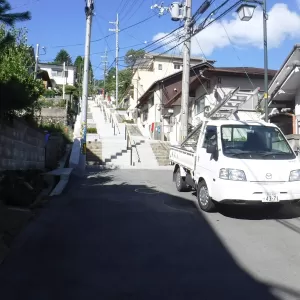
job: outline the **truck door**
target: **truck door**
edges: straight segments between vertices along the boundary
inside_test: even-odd
[[[197,149],[196,164],[196,168],[195,172],[196,174],[196,178],[204,178],[208,187],[210,195],[212,195],[212,188],[214,183],[218,176],[218,146],[217,126],[207,126],[205,130],[204,136],[202,141],[199,141],[199,146]],[[207,145],[215,145],[217,150],[215,154],[207,153]]]

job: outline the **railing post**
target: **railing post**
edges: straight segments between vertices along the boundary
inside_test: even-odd
[[[115,123],[113,127],[114,129],[114,135],[116,135],[115,132]]]
[[[125,125],[125,141],[127,138],[127,133],[126,130],[127,132],[126,127],[126,123]]]
[[[130,164],[132,167],[133,159],[133,151],[132,150],[133,146],[131,145],[130,159]]]

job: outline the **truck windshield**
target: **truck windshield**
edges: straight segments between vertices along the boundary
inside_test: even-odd
[[[294,159],[295,155],[290,146],[281,133],[276,127],[243,125],[223,125],[221,128],[221,135],[222,149],[225,156],[243,159],[270,159],[275,160],[290,159]]]

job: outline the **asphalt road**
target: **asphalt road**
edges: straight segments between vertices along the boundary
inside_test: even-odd
[[[0,267],[0,297],[5,300],[16,299],[28,300],[77,299],[135,299],[139,300],[168,299],[228,299],[232,300],[249,299],[300,299],[300,208],[296,206],[289,206],[276,215],[272,215],[267,211],[223,208],[220,212],[209,214],[199,212],[194,193],[178,193],[171,179],[172,171],[115,170],[111,171],[92,172],[84,179],[72,179],[64,195],[52,199],[39,216],[22,233],[15,242],[11,253]]]

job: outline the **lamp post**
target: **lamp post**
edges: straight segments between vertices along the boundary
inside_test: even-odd
[[[266,1],[268,0],[258,1],[253,0],[251,1],[244,1],[245,3],[240,5],[236,12],[237,12],[241,21],[248,21],[252,19],[256,5],[254,4],[257,4],[261,6],[263,11],[263,31],[264,51],[264,96],[265,104],[264,102],[265,108],[265,121],[268,122],[268,54],[267,33],[267,21],[268,19],[266,7]]]

